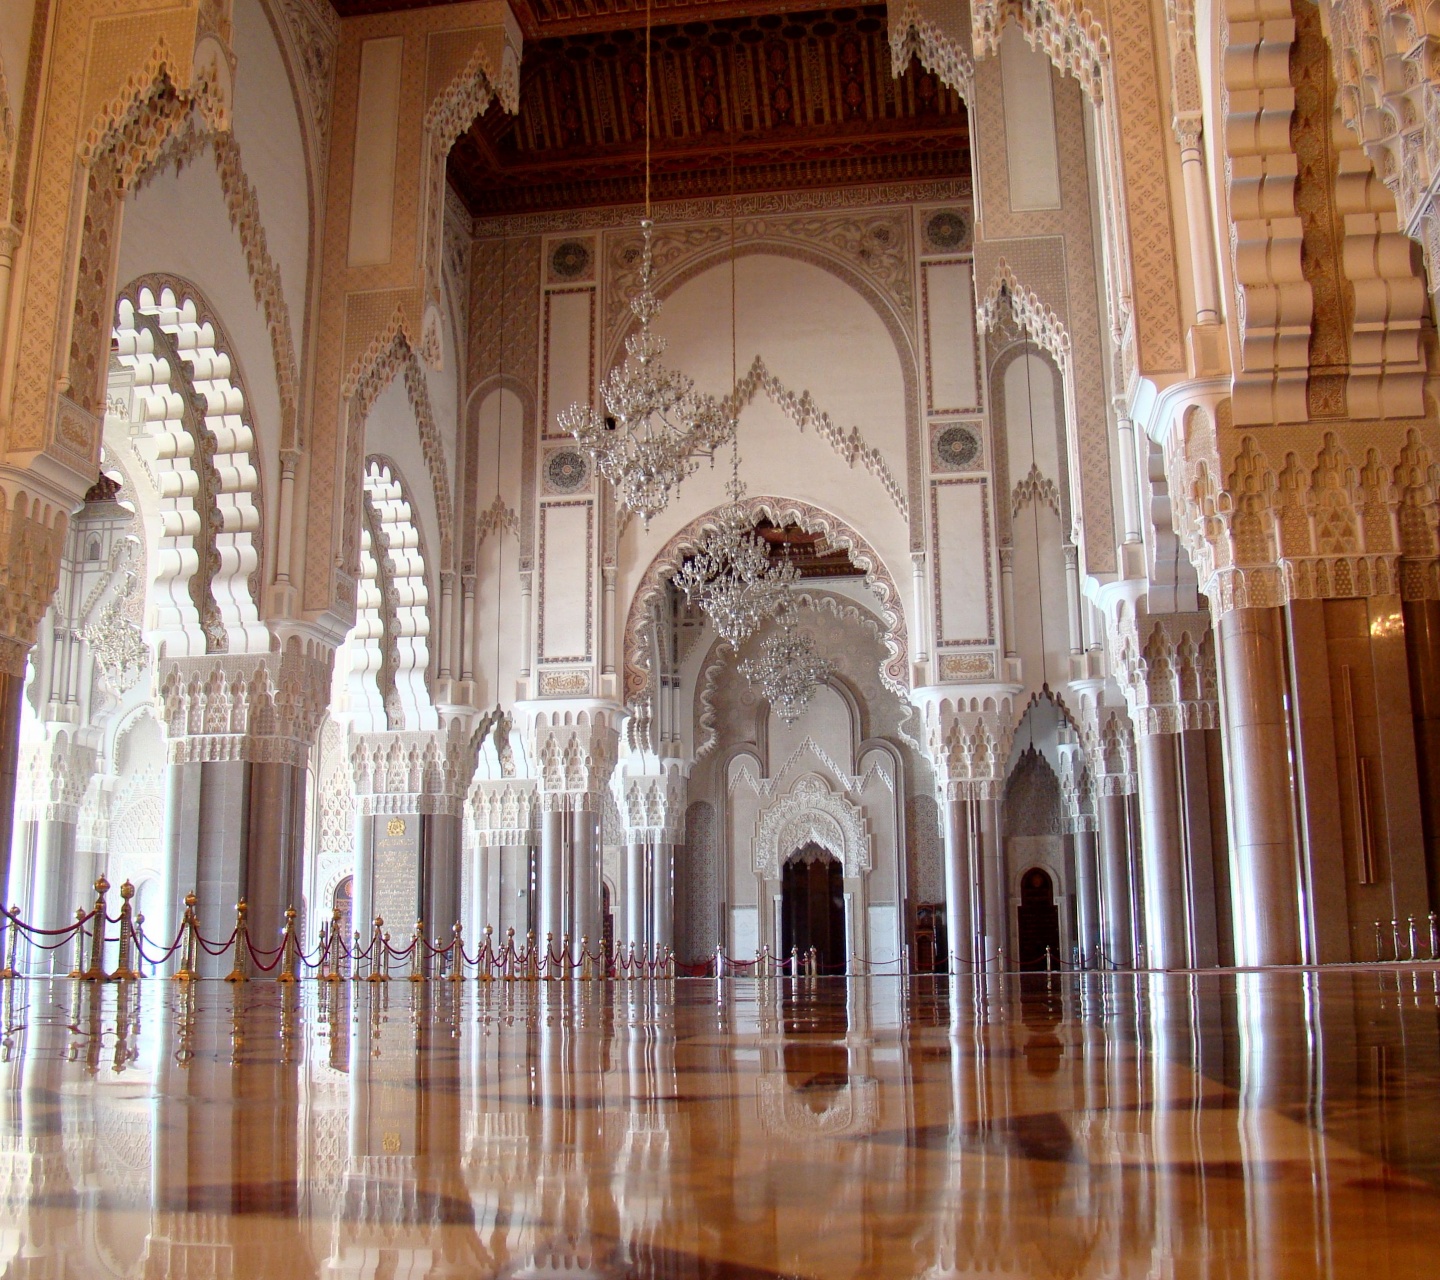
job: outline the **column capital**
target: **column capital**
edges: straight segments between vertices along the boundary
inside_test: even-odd
[[[205,763],[236,760],[283,763],[304,767],[329,700],[334,651],[327,644],[292,637],[280,652],[221,654],[160,659],[155,668],[155,695],[165,722],[171,763]]]
[[[1213,632],[1208,613],[1195,611],[1150,614],[1141,600],[1132,609],[1123,610],[1108,630],[1111,669],[1125,696],[1135,730],[1142,736],[1219,727],[1219,708]]]
[[[689,783],[678,764],[658,772],[626,776],[621,783],[622,793],[621,813],[626,842],[638,841],[673,844],[682,843],[685,838],[685,816]]]
[[[470,732],[463,721],[457,718],[440,730],[392,731],[352,734],[350,738],[350,762],[358,811],[367,815],[419,813],[460,816],[473,778],[479,745],[478,736]]]

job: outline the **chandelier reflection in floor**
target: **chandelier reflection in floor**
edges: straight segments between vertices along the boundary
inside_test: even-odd
[[[786,725],[793,724],[803,712],[819,685],[826,682],[833,670],[833,664],[820,654],[810,636],[797,630],[797,610],[793,600],[789,598],[777,621],[777,628],[761,642],[758,656],[741,662],[738,669],[766,697],[772,709]]]

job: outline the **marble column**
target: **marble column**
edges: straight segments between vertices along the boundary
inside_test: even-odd
[[[247,903],[249,927],[257,946],[269,949],[277,946],[285,925],[285,913],[288,908],[303,909],[303,865],[305,794],[305,772],[303,767],[281,762],[254,762],[249,768],[243,891]]]
[[[1212,788],[1224,790],[1221,778],[1211,775],[1209,763],[1208,729],[1187,729],[1176,735],[1178,770],[1180,786],[1179,803],[1185,864],[1189,965],[1196,968],[1213,967],[1219,963],[1219,946],[1214,832],[1212,822]]]
[[[1431,910],[1440,910],[1440,600],[1417,600],[1404,602],[1403,612],[1425,856]]]
[[[632,942],[638,951],[646,940],[647,890],[647,862],[644,842],[637,836],[632,835],[627,839],[624,885],[624,909],[618,941],[627,949]]]
[[[662,840],[653,845],[651,879],[652,901],[651,918],[653,934],[650,940],[653,955],[655,949],[673,949],[674,885],[674,846]]]
[[[1081,826],[1074,832],[1075,883],[1077,927],[1077,942],[1082,967],[1093,967],[1097,961],[1096,950],[1100,943],[1099,873],[1096,832],[1094,830]]]
[[[966,798],[957,798],[944,803],[944,860],[947,942],[947,971],[953,975],[971,972],[975,964],[975,930],[972,912],[972,896],[975,880],[972,867],[971,828],[972,802]]]
[[[196,895],[202,935],[215,941],[228,938],[235,924],[235,905],[247,892],[246,868],[251,810],[249,799],[251,765],[245,761],[206,762],[201,767],[198,829],[196,847]],[[273,901],[265,906],[266,923],[259,927],[251,914],[249,935],[256,948],[271,950],[279,946],[279,922],[274,916]],[[200,949],[201,976],[222,976],[233,968],[233,953],[213,958]]]
[[[1136,749],[1141,821],[1141,857],[1144,879],[1148,963],[1154,968],[1176,968],[1188,965],[1186,895],[1175,734],[1159,732],[1137,734]]]
[[[9,885],[11,849],[14,824],[19,748],[20,716],[24,682],[23,651],[20,655],[18,672],[0,670],[0,885]]]
[[[375,911],[374,850],[375,817],[357,808],[355,823],[354,858],[352,889],[352,931],[360,933],[360,947],[367,947]],[[353,939],[347,939],[347,944],[353,943]]]
[[[991,796],[978,799],[980,848],[983,864],[982,903],[985,937],[984,965],[987,970],[1003,970],[1010,963],[1008,933],[1010,907],[998,797]]]
[[[459,876],[462,837],[461,818],[458,814],[427,814],[422,817],[422,911],[430,938],[440,937],[443,946],[449,942],[454,924],[460,920],[460,891]],[[467,938],[467,947],[475,944],[475,938]]]
[[[1218,622],[1223,717],[1228,743],[1236,963],[1243,965],[1294,964],[1301,960],[1294,834],[1291,811],[1288,734],[1285,711],[1281,612],[1275,608],[1245,608],[1225,613]]]
[[[164,843],[165,881],[163,889],[166,919],[147,926],[149,935],[168,941],[174,937],[183,918],[185,896],[198,886],[197,853],[202,765],[195,763],[172,763],[167,766],[165,785]],[[203,932],[213,936],[216,923],[201,915],[200,921]]]
[[[1134,962],[1131,915],[1131,893],[1129,872],[1128,799],[1124,793],[1107,791],[1099,797],[1100,854],[1101,888],[1104,913],[1101,930],[1101,946],[1106,967],[1129,968]]]
[[[565,920],[566,895],[564,881],[564,842],[568,815],[562,807],[565,796],[546,797],[547,803],[542,812],[538,872],[537,943],[543,948],[548,934],[557,950],[566,931]]]
[[[602,910],[601,879],[603,848],[600,832],[600,812],[588,805],[577,809],[573,817],[572,838],[572,911],[568,927],[577,956],[583,939],[588,939],[588,947],[592,952],[598,947],[601,937],[601,918]]]
[[[74,922],[74,910],[89,898],[89,885],[78,882],[75,874],[77,826],[75,822],[46,817],[34,823],[34,881],[32,922],[40,928],[56,930]],[[27,972],[67,972],[71,958],[66,947],[55,951],[42,951],[38,947],[33,949]]]

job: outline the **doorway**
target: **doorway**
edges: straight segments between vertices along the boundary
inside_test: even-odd
[[[1024,873],[1021,879],[1017,926],[1017,944],[1019,967],[1022,971],[1044,971],[1047,967],[1047,954],[1050,963],[1058,968],[1061,958],[1058,908],[1054,901],[1053,878],[1043,868],[1033,867]]]
[[[788,961],[793,946],[803,958],[811,947],[815,948],[821,973],[844,974],[846,965],[845,911],[842,866],[828,851],[814,844],[807,844],[788,859],[782,870],[782,923],[781,956]]]

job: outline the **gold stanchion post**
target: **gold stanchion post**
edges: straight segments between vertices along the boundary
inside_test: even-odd
[[[117,967],[110,976],[114,981],[128,981],[137,979],[139,975],[133,966],[132,951],[134,940],[133,912],[132,901],[135,890],[133,884],[127,879],[122,884],[120,891],[122,902],[119,926],[119,950]]]
[[[296,909],[292,905],[285,911],[286,921],[282,942],[280,971],[275,980],[279,983],[293,983],[297,981],[295,966],[296,939],[295,932]]]
[[[87,981],[107,981],[107,976],[103,964],[106,925],[107,921],[105,895],[110,886],[108,881],[103,875],[94,882],[97,895],[92,924],[90,964],[81,977]]]
[[[452,930],[452,951],[450,971],[448,975],[448,980],[456,983],[463,983],[465,979],[463,968],[465,960],[463,949],[463,932],[461,922],[457,921]]]
[[[18,930],[19,906],[13,904],[8,913],[0,913],[7,918],[8,927],[0,935],[0,979],[13,979],[16,975],[16,960],[19,928]]]
[[[383,960],[384,956],[383,918],[377,915],[373,920],[370,950],[370,971],[366,980],[373,983],[378,983],[384,980],[385,976]]]
[[[244,982],[248,980],[248,938],[247,903],[242,899],[236,906],[237,918],[235,937],[235,957],[233,969],[226,977],[226,982]]]
[[[413,937],[409,982],[424,982],[428,977],[428,958],[425,948],[424,920],[417,920]]]
[[[175,981],[188,982],[198,980],[197,959],[198,945],[196,941],[198,930],[195,911],[196,895],[192,890],[184,899],[185,907],[182,917],[180,947],[180,967],[173,976]]]
[[[74,966],[68,976],[73,979],[82,979],[85,965],[85,939],[84,922],[87,912],[82,908],[77,908],[75,915],[75,940],[76,944]]]

